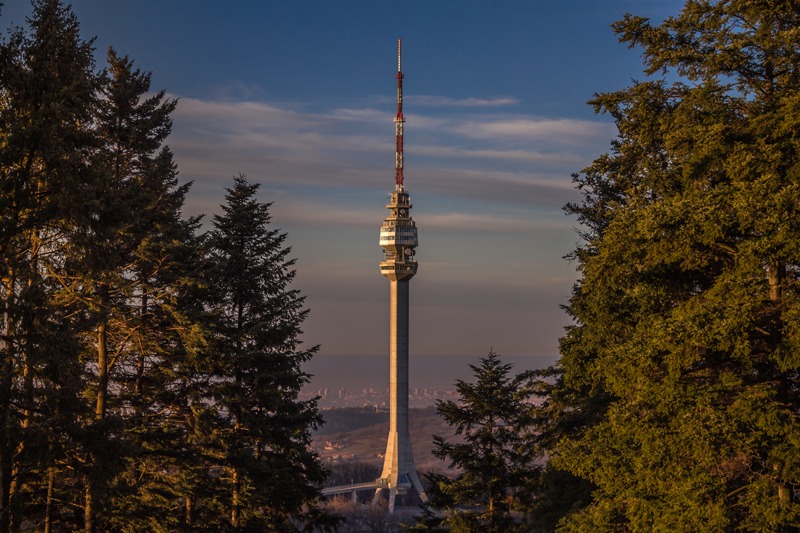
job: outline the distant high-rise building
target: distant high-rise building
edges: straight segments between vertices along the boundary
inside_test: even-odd
[[[380,271],[390,282],[390,426],[381,479],[389,491],[389,510],[393,513],[396,495],[403,494],[413,486],[423,501],[427,500],[415,467],[408,428],[409,352],[409,281],[417,273],[417,263],[414,256],[418,242],[416,226],[410,215],[411,201],[404,184],[403,167],[403,123],[402,96],[403,74],[401,68],[401,41],[398,39],[397,112],[394,120],[396,129],[395,187],[386,206],[389,212],[380,230],[380,245],[384,250],[384,257],[380,264]],[[378,489],[375,495],[376,499],[383,489]]]

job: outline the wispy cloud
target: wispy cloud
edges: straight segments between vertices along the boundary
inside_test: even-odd
[[[334,190],[384,190],[390,185],[394,162],[393,127],[390,114],[371,108],[340,108],[319,113],[272,102],[250,101],[211,101],[182,97],[175,115],[175,131],[169,142],[177,155],[183,178],[195,180],[202,196],[212,185],[219,190],[233,175],[243,172],[255,180],[268,182],[272,191],[292,190],[307,196],[320,196]],[[571,173],[582,168],[609,142],[613,125],[570,119],[547,119],[523,115],[481,116],[455,114],[439,117],[418,113],[409,118],[406,168],[412,190],[449,198],[451,203],[457,199],[510,206],[529,205],[557,209],[573,198],[574,190],[569,178]],[[347,224],[346,218],[338,217],[332,223]]]
[[[501,205],[508,209],[521,207],[547,209],[558,211],[568,202],[575,200],[577,195],[568,172],[554,176],[545,174],[540,175],[499,171],[482,171],[461,167],[432,170],[425,170],[412,174],[412,189],[427,194],[433,194],[441,198],[456,197],[491,205]]]
[[[548,153],[537,151],[533,149],[526,150],[520,149],[472,149],[467,147],[453,146],[423,146],[413,148],[414,154],[436,157],[466,159],[491,159],[537,163],[572,165],[580,164],[583,160],[580,156],[567,152],[560,152]]]
[[[414,95],[406,98],[415,105],[434,107],[456,107],[479,108],[499,107],[513,105],[520,103],[519,99],[511,97],[479,98],[474,97],[459,99],[449,97],[429,95]]]
[[[425,215],[419,220],[424,220],[426,231],[442,231],[475,234],[490,234],[494,233],[511,234],[531,234],[555,229],[562,230],[571,228],[567,221],[556,221],[545,219],[539,219],[530,215],[524,218],[465,213],[461,212]]]
[[[457,129],[460,134],[475,139],[510,140],[518,142],[522,140],[531,141],[539,141],[543,140],[564,145],[586,144],[587,141],[609,139],[613,137],[615,130],[612,124],[603,122],[571,119],[559,119],[528,117],[506,117],[500,119],[490,118],[486,120],[470,120],[458,125]]]
[[[425,232],[455,232],[474,235],[499,233],[506,234],[529,234],[553,230],[569,230],[573,225],[565,218],[554,219],[538,217],[530,211],[510,210],[499,213],[482,213],[453,211],[441,212],[422,212],[414,214],[415,219],[423,226]],[[284,198],[273,206],[272,212],[280,223],[298,227],[304,226],[308,227],[329,228],[334,220],[336,226],[371,230],[376,232],[385,213],[382,209],[343,207],[330,202],[310,201],[292,198]]]
[[[330,113],[330,117],[335,119],[352,121],[367,122],[374,124],[378,124],[387,121],[391,121],[393,115],[386,111],[368,108],[336,108]]]
[[[296,226],[306,226],[324,228],[329,228],[333,223],[337,227],[345,227],[363,229],[369,228],[373,229],[380,226],[380,217],[383,213],[378,214],[380,210],[365,208],[355,209],[349,205],[346,210],[339,205],[334,205],[330,202],[324,202],[294,198],[284,198],[279,204],[275,204],[272,210],[276,218],[284,223]]]

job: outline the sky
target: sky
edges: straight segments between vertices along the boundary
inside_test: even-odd
[[[272,203],[273,225],[287,233],[297,271],[294,287],[304,293],[310,314],[303,326],[305,344],[321,346],[319,356],[388,354],[388,281],[379,274],[378,235],[394,180],[394,139],[396,40],[403,39],[405,139],[405,180],[419,233],[418,274],[411,282],[410,357],[459,355],[480,357],[491,349],[503,355],[531,357],[532,367],[547,365],[557,357],[559,338],[570,321],[563,310],[577,276],[575,265],[562,258],[578,244],[577,221],[563,212],[565,203],[581,199],[570,178],[607,150],[616,133],[610,117],[596,114],[586,102],[596,93],[617,90],[643,78],[640,51],[619,43],[609,25],[628,12],[658,21],[680,12],[679,0],[251,0],[73,0],[84,38],[94,38],[98,68],[103,66],[109,45],[152,74],[152,87],[179,99],[170,144],[183,181],[193,181],[184,212],[189,215],[217,213],[233,177],[241,173],[261,185],[259,200]],[[0,15],[0,28],[22,23],[31,10],[28,0],[6,0]]]

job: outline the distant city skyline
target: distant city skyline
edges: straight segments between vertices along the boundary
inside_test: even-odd
[[[378,269],[378,233],[394,178],[394,83],[396,38],[404,38],[406,183],[414,201],[414,216],[419,228],[418,269],[411,295],[411,362],[428,355],[484,356],[491,347],[505,356],[530,356],[532,361],[554,361],[563,327],[570,322],[559,307],[567,301],[577,273],[562,257],[575,247],[577,221],[562,214],[563,204],[579,199],[569,177],[607,150],[616,132],[609,116],[595,116],[586,102],[596,92],[620,89],[642,78],[639,53],[617,43],[609,24],[629,12],[658,19],[678,12],[683,3],[676,0],[568,0],[561,2],[509,0],[450,0],[389,3],[360,0],[345,2],[214,2],[207,0],[72,1],[85,38],[95,37],[99,68],[109,44],[153,75],[153,88],[180,99],[169,144],[175,153],[181,180],[194,182],[185,208],[186,215],[217,213],[232,176],[242,173],[262,184],[260,200],[271,201],[274,226],[286,232],[297,266],[296,287],[306,296],[311,313],[303,328],[305,344],[321,344],[320,358],[335,355],[385,356],[388,350],[388,288]],[[31,8],[26,0],[18,0],[0,7],[0,25],[21,24]]]
[[[365,388],[377,388],[382,390],[388,387],[389,363],[387,355],[379,353],[370,355],[338,356],[330,355],[314,358],[303,367],[312,377],[310,383],[303,389],[307,392],[327,388],[332,391],[342,388],[352,391],[359,391]],[[473,372],[468,365],[479,365],[479,358],[487,354],[479,355],[464,355],[410,356],[409,374],[410,388],[453,389],[457,380],[469,382],[474,380]],[[515,375],[527,370],[547,367],[555,362],[556,357],[516,356],[502,356],[503,362],[513,364],[511,374]]]

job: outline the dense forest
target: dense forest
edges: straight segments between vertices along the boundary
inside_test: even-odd
[[[438,479],[432,492],[432,508],[420,520],[415,531],[536,531],[617,532],[736,531],[781,532],[800,530],[800,106],[800,3],[794,0],[687,0],[681,12],[657,24],[630,14],[612,26],[621,42],[642,51],[646,79],[619,91],[594,95],[591,106],[614,119],[619,132],[609,151],[573,178],[584,199],[565,208],[581,222],[581,243],[570,256],[580,275],[566,308],[574,323],[561,339],[559,364],[545,371],[515,376],[491,354],[475,367],[475,383],[460,383],[461,403],[440,405],[443,413],[472,446],[466,447],[439,441],[439,454],[464,470],[456,480]],[[539,398],[544,403],[524,414],[518,395]]]
[[[200,219],[183,217],[181,211],[189,185],[178,184],[176,164],[166,143],[176,102],[150,88],[150,75],[135,68],[133,60],[110,49],[103,69],[95,66],[92,43],[82,39],[74,12],[58,0],[36,0],[27,28],[12,29],[0,44],[0,449],[0,532],[87,530],[152,531],[291,530],[330,522],[316,504],[325,472],[309,449],[310,431],[322,422],[314,401],[298,401],[298,393],[308,377],[300,367],[317,349],[302,347],[303,298],[291,285],[294,274],[285,235],[272,228],[268,204],[257,201],[257,186],[239,175],[227,190],[221,214],[212,218],[210,231],[201,234]]]
[[[657,24],[630,14],[613,26],[621,42],[642,51],[646,78],[616,92],[596,94],[590,105],[613,119],[619,132],[608,151],[572,178],[583,199],[565,208],[581,225],[580,242],[570,256],[580,274],[565,309],[573,321],[560,340],[561,358],[553,368],[517,374],[493,351],[473,366],[474,380],[456,382],[457,399],[438,403],[438,411],[459,439],[433,437],[435,455],[453,467],[454,475],[428,474],[428,502],[409,531],[469,532],[554,531],[726,531],[787,532],[800,530],[800,14],[797,0],[687,0],[681,12]],[[176,164],[166,143],[176,102],[150,88],[150,75],[113,49],[100,67],[70,8],[60,0],[35,0],[27,27],[10,30],[0,41],[0,531],[283,531],[335,529],[339,520],[318,503],[326,472],[309,446],[312,431],[323,422],[315,402],[297,396],[308,377],[301,368],[317,351],[301,342],[305,298],[293,287],[294,269],[285,235],[271,226],[270,204],[258,201],[258,186],[239,174],[227,189],[220,213],[207,222],[181,214],[189,184],[179,184]]]
[[[554,404],[566,400],[559,412],[572,429],[554,446],[553,464],[591,483],[591,504],[565,521],[571,530],[752,531],[796,531],[800,523],[800,335],[800,106],[800,4],[794,1],[687,1],[681,13],[654,27],[647,19],[629,15],[613,26],[622,42],[642,49],[646,73],[654,77],[617,92],[597,95],[591,104],[614,118],[620,133],[610,153],[599,158],[575,180],[585,195],[583,203],[567,207],[585,227],[585,243],[573,253],[582,275],[567,309],[577,323],[561,341],[561,378]]]

